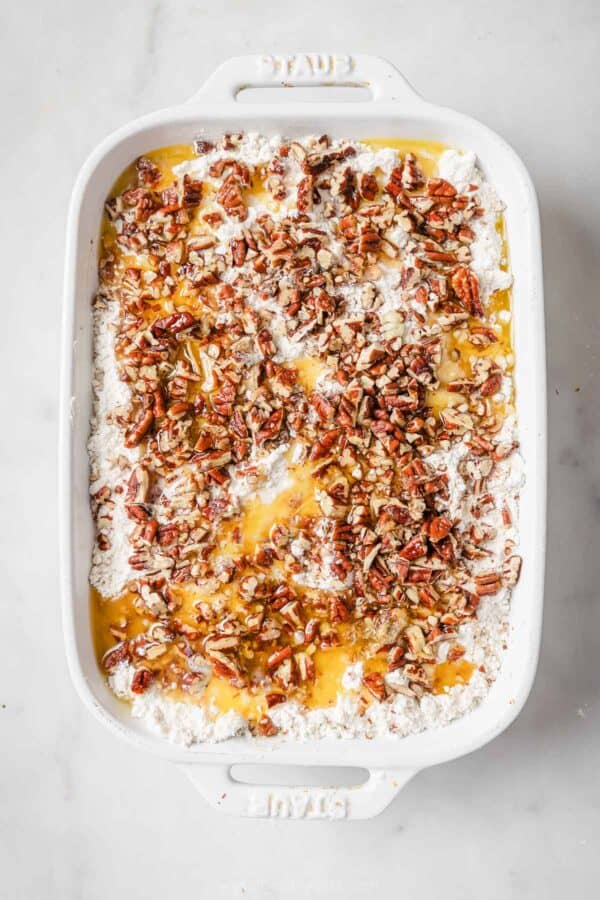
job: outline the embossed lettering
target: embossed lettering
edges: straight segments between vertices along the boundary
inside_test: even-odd
[[[328,791],[311,792],[299,791],[288,794],[255,792],[250,793],[247,810],[248,815],[256,817],[287,818],[298,818],[339,819],[347,817],[349,813],[349,802],[347,797]]]
[[[331,57],[325,54],[313,54],[311,57],[313,69],[315,75],[324,76],[331,74]]]
[[[273,56],[266,55],[259,58],[259,69],[262,74],[267,75],[276,76],[276,58]]]
[[[346,75],[351,73],[353,69],[353,59],[348,55],[339,55],[333,57],[333,66],[336,76]]]
[[[250,792],[247,811],[247,815],[254,817],[266,817],[270,815],[270,795],[262,793]]]
[[[299,81],[317,80],[327,76],[338,78],[348,75],[353,71],[354,65],[352,57],[348,55],[310,54],[297,54],[295,55],[265,55],[260,57],[258,62],[260,74],[264,77],[272,78],[276,80],[287,77]]]

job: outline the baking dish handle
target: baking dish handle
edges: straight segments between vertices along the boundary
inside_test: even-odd
[[[232,102],[241,89],[255,87],[317,87],[321,86],[350,87],[365,87],[371,90],[372,99],[365,102],[388,100],[408,102],[413,101],[423,102],[401,73],[393,65],[383,58],[364,54],[332,54],[311,53],[288,55],[250,55],[233,57],[221,64],[189,101],[206,100]]]
[[[275,786],[256,784],[244,784],[233,779],[229,766],[199,764],[184,766],[186,773],[201,794],[214,808],[229,814],[257,818],[310,819],[365,819],[375,817],[388,806],[399,791],[418,771],[410,769],[395,770],[381,769],[369,769],[369,778],[365,783],[354,787],[317,787]]]

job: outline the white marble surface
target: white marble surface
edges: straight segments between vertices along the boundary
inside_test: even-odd
[[[5,378],[2,393],[0,557],[3,573],[0,735],[0,895],[14,900],[176,897],[179,890],[209,898],[360,898],[370,890],[448,900],[591,897],[599,874],[600,609],[598,601],[600,496],[598,280],[600,197],[598,93],[600,18],[595,0],[551,0],[387,2],[364,4],[301,2],[110,0],[24,1],[3,6],[1,30],[3,213],[0,222],[3,270],[1,356]],[[322,50],[332,45],[389,56],[425,96],[478,117],[511,141],[530,168],[539,192],[543,220],[549,359],[550,451],[549,554],[543,651],[537,681],[525,710],[508,732],[474,755],[420,774],[379,819],[361,824],[283,823],[229,820],[209,810],[175,768],[117,742],[86,713],[70,684],[63,655],[56,562],[56,401],[64,223],[69,193],[80,164],[100,138],[132,117],[187,97],[220,60],[235,53]]]

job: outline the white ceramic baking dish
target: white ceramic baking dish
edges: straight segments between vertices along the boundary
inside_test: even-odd
[[[310,54],[291,57],[238,57],[223,64],[189,102],[138,119],[105,139],[84,164],[73,191],[67,235],[63,336],[60,517],[61,521],[62,591],[66,649],[73,680],[84,703],[116,735],[184,766],[195,785],[215,807],[231,812],[255,816],[366,817],[378,814],[417,771],[478,749],[506,728],[519,713],[531,688],[537,662],[542,616],[545,537],[546,429],[544,324],[539,220],[535,192],[527,170],[510,147],[487,127],[454,111],[432,105],[419,97],[395,68],[384,60],[367,56]],[[523,571],[512,601],[510,642],[500,675],[484,702],[473,712],[442,729],[396,739],[288,743],[277,740],[237,739],[218,745],[177,747],[146,731],[109,690],[95,661],[89,618],[88,573],[93,534],[88,498],[88,463],[86,451],[91,405],[92,341],[90,307],[97,283],[97,244],[104,199],[118,174],[137,156],[152,148],[190,141],[199,134],[217,135],[227,130],[251,130],[295,136],[325,132],[337,137],[406,137],[439,141],[476,152],[482,169],[506,203],[506,224],[514,282],[514,326],[519,427],[527,480],[522,492],[520,524]],[[368,782],[357,787],[334,788],[251,786],[234,781],[229,770],[233,763],[296,766],[357,766],[370,770]],[[370,88],[370,99],[354,103],[324,102],[321,85],[350,85]],[[246,86],[289,87],[287,103],[237,101],[238,91]],[[294,100],[294,85],[311,88],[311,102]],[[304,769],[300,768],[297,780],[301,785]]]

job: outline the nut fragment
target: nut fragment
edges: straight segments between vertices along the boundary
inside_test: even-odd
[[[112,676],[120,665],[133,667],[131,692],[182,690],[188,702],[199,702],[211,680],[225,680],[220,689],[261,710],[251,722],[251,732],[270,737],[278,730],[265,711],[289,700],[310,707],[323,688],[322,668],[333,648],[351,646],[366,670],[357,701],[366,718],[373,698],[382,704],[391,690],[417,702],[436,687],[436,661],[458,662],[468,655],[457,635],[502,590],[502,598],[517,582],[521,566],[514,542],[515,492],[501,481],[517,442],[507,431],[512,360],[503,311],[493,313],[473,268],[474,244],[485,222],[478,183],[460,189],[443,178],[426,177],[415,154],[401,153],[383,175],[355,143],[320,138],[262,145],[259,156],[242,134],[228,134],[216,142],[197,140],[193,165],[181,176],[145,156],[136,160],[135,184],[106,202],[111,239],[103,249],[95,316],[114,310],[115,361],[129,400],[96,416],[121,435],[121,450],[109,440],[110,474],[94,463],[95,566],[109,568],[123,547],[133,576],[107,626],[104,668]]]
[[[275,735],[278,733],[278,729],[268,715],[263,715],[257,723],[257,733],[261,736],[270,737]]]
[[[131,684],[131,690],[133,693],[140,694],[145,692],[148,688],[153,678],[153,672],[146,668],[139,668],[134,673]]]
[[[381,673],[371,673],[363,676],[363,684],[377,701],[382,702],[386,697],[386,688],[383,676]]]

